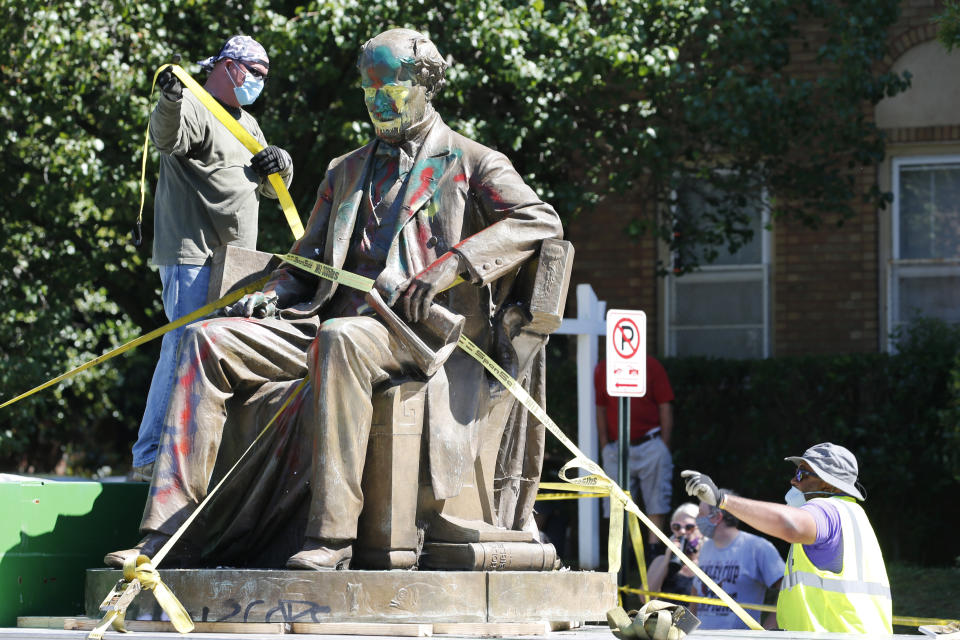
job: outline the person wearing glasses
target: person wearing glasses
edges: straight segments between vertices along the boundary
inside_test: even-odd
[[[647,571],[649,590],[680,594],[690,594],[694,573],[675,556],[671,550],[667,548],[664,553],[654,558]],[[670,523],[671,539],[692,561],[697,562],[698,554],[703,538],[695,522],[699,512],[697,505],[688,502],[681,505],[673,512]]]
[[[705,540],[700,549],[698,564],[702,570],[737,602],[743,604],[763,604],[768,589],[776,589],[782,578],[785,564],[778,551],[770,541],[757,535],[740,530],[738,518],[701,499],[696,523]],[[693,603],[690,610],[701,619],[700,629],[746,629],[746,625],[725,605],[699,604]],[[709,588],[698,578],[694,577],[692,595],[703,597],[715,597]],[[769,615],[763,623],[765,628],[775,628],[775,616]],[[761,618],[761,611],[750,610],[751,615],[759,622]],[[725,495],[736,496],[734,492],[724,489]]]
[[[160,95],[149,122],[149,137],[161,155],[154,205],[154,228],[152,261],[160,273],[164,313],[171,322],[206,305],[212,255],[219,246],[230,245],[256,250],[260,196],[278,198],[266,177],[277,172],[288,187],[293,179],[293,163],[287,151],[272,145],[253,155],[190,90],[186,91],[168,66],[156,77]],[[267,142],[255,118],[242,108],[253,103],[262,90],[269,71],[269,59],[263,46],[249,36],[237,35],[228,39],[217,54],[198,63],[208,74],[204,87],[262,146]],[[177,346],[184,329],[180,328],[164,335],[133,452],[133,468],[127,478],[133,481],[150,481],[162,428],[162,422],[174,382]]]
[[[858,481],[858,464],[855,455],[844,447],[828,442],[811,446],[802,455],[784,458],[797,466],[783,504],[752,500],[719,489],[709,476],[690,470],[684,471],[687,493],[699,498],[710,507],[741,519],[761,532],[791,543],[777,605],[777,623],[783,630],[877,634],[892,634],[892,605],[890,588],[881,550],[874,531],[859,501],[865,501],[865,491]]]

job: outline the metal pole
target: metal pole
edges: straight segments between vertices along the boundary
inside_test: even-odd
[[[630,412],[630,397],[621,396],[618,400],[619,429],[618,436],[618,484],[625,493],[630,494],[629,477]],[[621,541],[621,566],[619,574],[618,585],[626,585],[626,570],[629,558],[626,542],[628,529],[625,522],[623,539]]]

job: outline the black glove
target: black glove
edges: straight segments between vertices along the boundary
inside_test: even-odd
[[[682,477],[687,478],[685,488],[687,493],[691,496],[698,498],[702,501],[712,506],[718,506],[722,503],[726,492],[720,490],[709,476],[693,470],[686,470],[681,473]]]
[[[287,168],[292,164],[292,160],[289,154],[281,148],[273,145],[270,145],[259,152],[252,157],[251,162],[254,171],[264,179],[271,174],[281,172]]]
[[[169,66],[161,71],[157,78],[157,84],[163,96],[172,101],[179,101],[182,97],[183,86],[180,80],[175,75]]]

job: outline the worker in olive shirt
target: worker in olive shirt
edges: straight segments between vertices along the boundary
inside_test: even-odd
[[[160,152],[160,166],[155,198],[153,260],[160,272],[164,311],[171,322],[206,305],[211,256],[217,247],[232,245],[255,250],[260,196],[278,197],[266,177],[277,172],[289,187],[294,169],[288,152],[272,145],[253,155],[191,91],[184,91],[181,82],[168,67],[156,78],[161,94],[150,120],[149,137]],[[204,87],[261,145],[267,143],[254,117],[242,109],[257,99],[269,72],[269,59],[264,48],[250,37],[239,35],[229,38],[217,54],[199,63],[209,74]],[[174,381],[177,347],[183,328],[164,335],[137,440],[133,447],[133,469],[127,478],[149,482],[162,428],[162,421]]]
[[[747,499],[721,491],[708,476],[689,470],[680,474],[687,479],[686,492],[730,513],[760,531],[791,543],[777,606],[777,623],[784,630],[801,631],[861,633],[875,635],[892,633],[892,605],[890,588],[881,551],[872,527],[863,509],[857,502],[865,499],[858,481],[858,467],[856,457],[844,447],[830,443],[822,443],[809,448],[803,455],[785,458],[798,466],[784,505]]]

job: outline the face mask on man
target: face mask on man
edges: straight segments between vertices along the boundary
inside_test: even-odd
[[[245,74],[243,83],[238,87],[231,74],[227,73],[234,85],[234,92],[237,100],[240,105],[244,106],[252,104],[260,94],[264,86],[264,80],[262,76],[258,77],[241,65]]]
[[[797,507],[803,506],[806,502],[806,497],[804,493],[792,485],[791,487],[785,495],[784,498],[785,502],[788,506]]]
[[[717,525],[712,522],[708,516],[698,516],[696,519],[697,526],[704,537],[709,538],[713,538]]]

